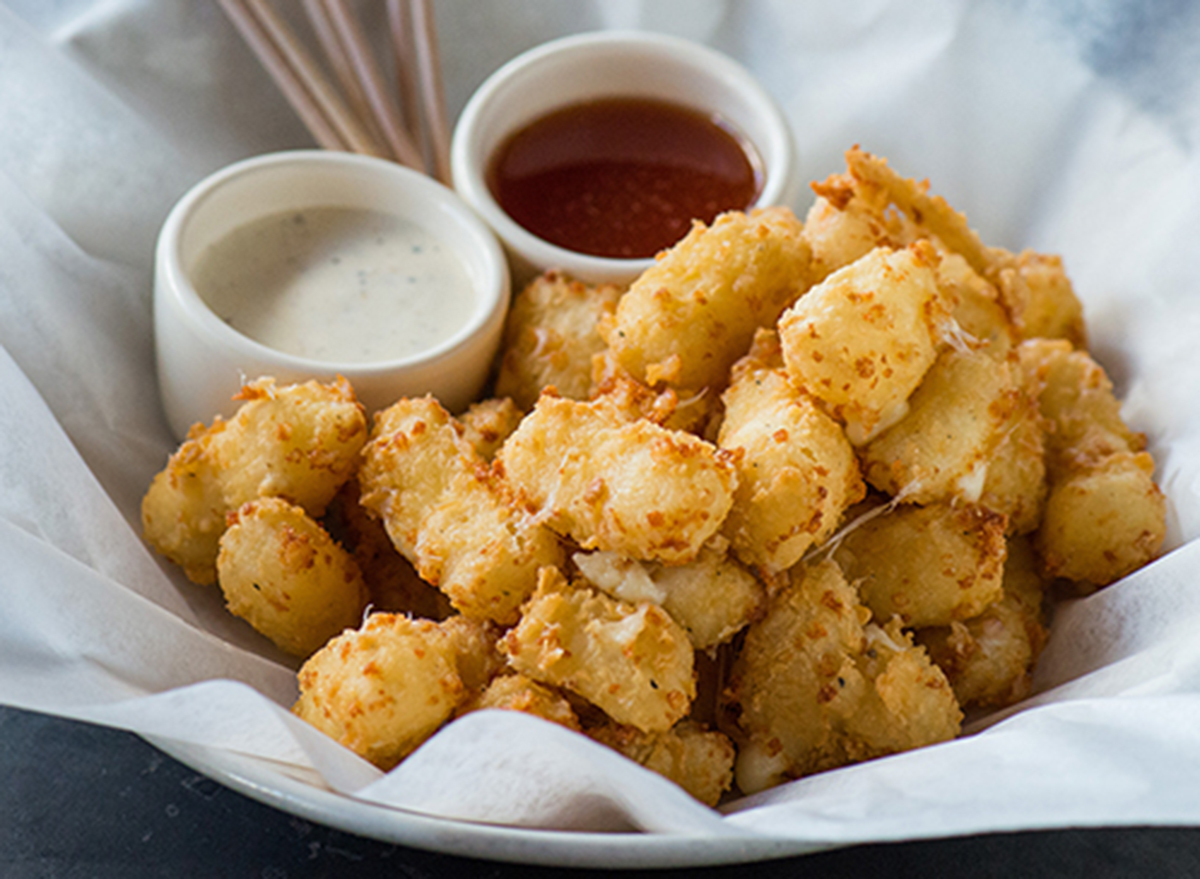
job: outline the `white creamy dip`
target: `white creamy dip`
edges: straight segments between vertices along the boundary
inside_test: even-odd
[[[270,215],[236,229],[201,252],[191,275],[197,292],[214,312],[240,333],[278,351],[334,364],[389,361],[416,355],[446,341],[465,325],[475,310],[475,294],[459,253],[419,225],[386,212],[340,207],[316,207]]]

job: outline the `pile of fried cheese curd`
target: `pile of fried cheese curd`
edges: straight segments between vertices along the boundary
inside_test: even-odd
[[[786,207],[727,213],[691,232],[626,289],[546,273],[515,296],[490,396],[454,415],[431,397],[403,399],[367,414],[345,380],[281,386],[267,376],[244,386],[237,415],[196,427],[150,486],[142,507],[145,538],[198,584],[218,584],[231,611],[301,661],[296,714],[381,768],[392,768],[447,722],[480,708],[524,711],[592,738],[674,781],[707,805],[828,769],[953,739],[968,712],[1012,704],[1027,695],[1054,599],[1088,594],[1149,562],[1162,547],[1165,511],[1144,439],[1123,423],[1110,379],[1088,353],[1082,310],[1058,257],[984,246],[956,210],[857,147],[846,154],[848,170],[813,185],[817,198],[803,222]]]

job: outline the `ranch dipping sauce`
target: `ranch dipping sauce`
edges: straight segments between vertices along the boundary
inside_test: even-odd
[[[269,215],[233,230],[200,253],[190,276],[199,295],[213,312],[241,334],[280,352],[329,363],[363,363],[393,361],[423,353],[452,338],[474,315],[475,292],[459,253],[418,224],[382,211],[337,207],[312,207]]]

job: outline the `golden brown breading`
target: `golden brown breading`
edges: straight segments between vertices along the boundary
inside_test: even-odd
[[[1165,538],[1165,498],[1153,479],[1154,462],[1147,452],[1118,452],[1106,457],[1093,466],[1054,479],[1051,483],[1041,524],[1035,536],[1035,544],[1048,574],[1093,586],[1106,585],[1130,573],[1156,557]]]
[[[155,476],[142,502],[141,515],[145,540],[159,553],[180,566],[191,581],[201,584],[216,583],[216,565],[220,538],[225,529],[228,510],[218,476],[202,442],[203,434],[194,432],[170,457],[167,466]]]
[[[715,806],[732,784],[735,749],[729,738],[719,731],[710,730],[686,719],[666,732],[646,733],[631,727],[610,723],[586,729],[586,735],[614,749],[628,758],[674,782],[699,801],[709,806]]]
[[[596,328],[601,318],[614,312],[624,289],[611,283],[593,286],[571,279],[558,271],[550,271],[536,278],[515,296],[507,318],[496,388],[496,395],[511,398],[521,410],[531,409],[545,388],[554,387],[560,396],[575,399],[588,399],[592,385],[592,358],[606,348]]]
[[[1031,668],[1035,658],[1034,645],[1042,639],[1032,633],[1040,627],[1027,616],[1016,602],[1006,596],[977,617],[945,627],[935,627],[918,631],[916,637],[949,680],[960,703],[965,709],[1008,706],[1028,695],[1031,685]]]
[[[480,620],[456,613],[439,623],[439,628],[449,640],[457,671],[467,693],[479,693],[506,669],[506,660],[499,648],[499,641],[503,633],[500,627],[488,620]]]
[[[1075,348],[1084,349],[1088,345],[1082,307],[1066,274],[1060,257],[1026,250],[1015,257],[1014,265],[1003,270],[998,276],[1001,294],[1018,330],[1020,339],[1043,338],[1068,340]]]
[[[1002,248],[985,246],[963,216],[938,196],[930,196],[928,182],[902,178],[888,166],[887,160],[854,148],[846,152],[847,171],[813,186],[819,197],[806,221],[806,235],[813,245],[815,266],[826,274],[865,254],[871,244],[897,248],[922,238],[934,242],[943,253],[960,256],[975,276],[995,288],[995,301],[1004,308],[1010,329],[1017,340],[1038,337],[1065,338],[1081,349],[1087,343],[1081,306],[1058,257],[1026,250],[1018,255]],[[961,313],[962,318],[987,317],[974,307],[983,303],[978,300]],[[995,335],[978,326],[972,332],[977,338],[996,341]]]
[[[456,420],[432,397],[403,399],[377,414],[369,441],[364,450],[358,477],[363,505],[381,518],[392,541],[406,557],[413,559],[423,520],[440,501],[456,475],[482,469],[483,463],[474,449],[464,438]]]
[[[630,603],[649,600],[659,605],[687,632],[695,650],[707,650],[728,641],[761,613],[765,602],[765,590],[753,574],[729,555],[729,542],[717,535],[706,545],[694,561],[677,565],[638,562],[609,552],[576,553],[572,558],[580,572],[589,583],[616,599]]]
[[[810,546],[822,544],[835,530],[845,509],[863,498],[865,490],[855,453],[840,425],[820,410],[811,397],[790,383],[783,369],[777,333],[760,330],[749,355],[734,366],[731,383],[723,396],[725,412],[718,436],[719,446],[732,452],[739,479],[732,506],[723,529],[741,561],[772,574],[793,566]]]
[[[735,467],[721,451],[694,435],[665,428],[646,420],[631,421],[599,400],[587,403],[562,399],[545,394],[497,454],[497,466],[524,503],[553,530],[574,539],[582,548],[611,550],[632,558],[682,563],[695,558],[703,544],[716,533],[729,510],[736,481]]]
[[[1008,534],[1028,534],[1040,525],[1047,489],[1044,440],[1046,425],[1037,403],[1039,388],[1037,381],[1029,376],[1017,357],[1010,355],[1007,362],[1012,369],[1016,385],[1012,409],[1001,431],[1001,439],[988,459],[983,487],[978,499],[980,505],[1008,517]]]
[[[994,355],[989,349],[947,348],[940,354],[909,401],[909,413],[860,449],[864,476],[873,487],[911,503],[922,504],[954,499],[977,502],[984,487],[991,457],[1003,439],[1020,399],[1020,392],[1007,357]]]
[[[718,395],[705,391],[683,399],[671,388],[651,389],[637,381],[617,365],[609,351],[595,360],[593,402],[606,408],[624,420],[646,419],[669,429],[686,431],[710,440],[720,416],[720,399]]]
[[[449,719],[465,692],[457,671],[453,647],[447,635],[434,623],[391,614],[374,614],[358,629],[344,632],[308,659],[299,672],[300,697],[293,709],[298,716],[382,769],[391,769]]]
[[[1017,343],[1017,332],[995,286],[977,274],[960,254],[942,250],[937,272],[938,282],[946,299],[959,302],[953,311],[953,319],[967,336],[988,344],[995,352],[1007,351]]]
[[[351,476],[366,435],[366,417],[349,384],[343,380],[328,384],[315,382],[277,387],[273,379],[263,378],[246,385],[235,399],[244,401],[229,422],[218,417],[210,427],[194,425],[187,438],[150,485],[141,506],[144,539],[161,554],[181,566],[192,581],[203,584],[215,582],[219,535],[224,531],[226,514],[255,498],[276,496],[303,507],[313,517],[318,519],[342,484]]]
[[[731,212],[718,216],[709,227],[697,222],[687,236],[663,254],[633,284],[619,302],[614,317],[604,319],[598,329],[622,367],[636,379],[651,386],[668,385],[686,397],[707,388],[720,392],[730,367],[748,348],[756,329],[770,325],[809,285],[810,254],[801,223],[788,208],[776,207],[747,213]]]
[[[648,732],[667,730],[686,715],[695,694],[692,648],[685,632],[658,606],[649,602],[630,604],[616,601],[583,585],[571,586],[557,569],[547,567],[540,572],[537,591],[525,607],[519,624],[508,632],[501,645],[512,668],[539,682],[578,693],[617,722]]]
[[[915,633],[916,640],[927,649],[932,660],[943,670],[962,707],[1002,707],[1016,702],[1028,695],[1031,687],[1032,670],[1048,635],[1042,620],[1043,585],[1037,570],[1037,561],[1027,539],[1014,538],[1009,541],[1005,570],[1003,598],[972,619],[945,626],[922,629]]]
[[[894,618],[884,626],[871,623],[864,627],[865,648],[857,664],[865,678],[874,685],[848,725],[849,732],[858,739],[860,753],[870,755],[892,754],[956,738],[960,729],[962,713],[952,690],[942,672],[931,661],[923,648],[914,644],[910,633],[903,629],[898,618]]]
[[[217,563],[218,581],[230,612],[243,619],[287,653],[306,658],[343,630],[359,623],[369,595],[360,571],[353,558],[303,509],[278,498],[268,497],[248,502],[229,515],[229,525],[221,538]]]
[[[1120,403],[1114,395],[1113,386],[1103,369],[1087,352],[1073,349],[1069,342],[1061,340],[1032,339],[1017,347],[1022,366],[1038,391],[1037,399],[1041,413],[1049,422],[1046,437],[1047,467],[1051,478],[1068,471],[1089,468],[1113,453],[1143,451],[1145,438],[1131,430],[1120,416]]]
[[[248,383],[236,398],[244,401],[231,420],[211,427],[206,436],[207,450],[221,479],[223,494],[231,509],[257,497],[279,497],[303,507],[312,517],[319,517],[342,484],[352,475],[367,434],[366,416],[349,383],[342,379],[328,385],[313,381],[280,387],[270,378]]]
[[[506,397],[485,399],[472,404],[458,418],[463,428],[463,437],[475,450],[483,460],[490,462],[503,443],[519,424],[523,413],[512,400]]]
[[[790,378],[824,404],[832,415],[845,424],[848,436],[858,446],[896,422],[906,412],[906,402],[936,358],[937,350],[952,304],[944,301],[936,280],[937,253],[927,242],[921,242],[900,252],[881,247],[836,272],[811,289],[783,314],[778,324],[783,357]]]
[[[1006,251],[985,246],[968,224],[965,216],[951,207],[942,197],[928,194],[929,184],[901,177],[889,167],[887,160],[854,147],[845,153],[848,173],[856,195],[861,194],[881,212],[892,206],[904,215],[904,221],[892,220],[892,227],[902,226],[908,236],[937,240],[944,249],[960,254],[978,275],[993,282],[1000,270],[1012,265],[1012,255]]]
[[[1022,535],[1008,537],[1003,584],[1005,595],[1011,597],[1021,605],[1037,623],[1044,624],[1049,620],[1045,604],[1046,593],[1050,584],[1044,577],[1030,537]]]
[[[448,598],[440,591],[420,578],[410,562],[395,549],[382,523],[361,505],[359,485],[356,478],[348,481],[331,503],[322,522],[333,538],[352,554],[362,573],[369,593],[371,607],[376,611],[402,613],[426,619],[443,620],[453,612]]]
[[[1153,479],[1154,462],[1144,450],[1144,438],[1125,425],[1106,373],[1085,352],[1072,350],[1068,342],[1036,339],[1022,343],[1018,350],[1024,366],[1040,384],[1039,407],[1050,426],[1046,436],[1046,461],[1049,489],[1041,522],[1034,543],[1048,576],[1074,580],[1082,591],[1111,583],[1150,561],[1159,553],[1165,536],[1166,501]]]
[[[881,246],[899,250],[917,240],[928,240],[939,251],[938,281],[948,301],[957,301],[953,316],[965,333],[1005,349],[1015,343],[1018,333],[995,282],[984,278],[966,257],[951,248],[926,226],[922,207],[932,206],[943,215],[935,225],[956,230],[951,238],[965,244],[976,262],[989,265],[1008,252],[985,248],[962,219],[941,200],[927,196],[927,184],[899,178],[884,162],[856,149],[846,154],[851,170],[812,185],[818,197],[805,219],[805,235],[813,247],[814,263],[821,279]]]
[[[424,518],[415,551],[419,573],[446,593],[461,612],[507,625],[515,621],[521,603],[533,592],[538,567],[563,562],[564,550],[555,534],[517,509],[495,478],[486,472],[474,471],[457,474],[437,506]]]
[[[776,595],[764,619],[750,627],[731,676],[729,691],[736,725],[729,730],[739,745],[736,769],[738,785],[744,793],[754,793],[784,780],[953,738],[958,733],[962,715],[946,678],[909,639],[895,619],[884,628],[867,621],[870,615],[833,561],[828,560],[813,566],[800,565],[791,570],[792,585]]]
[[[680,565],[652,565],[652,579],[665,593],[663,607],[687,632],[697,650],[710,650],[726,642],[765,612],[766,590],[754,574],[731,555],[727,541],[718,535],[707,543],[693,562]]]
[[[875,508],[874,515],[862,515],[855,527],[848,526],[833,554],[847,578],[856,585],[863,601],[877,620],[889,620],[895,615],[911,626],[943,625],[975,616],[1001,597],[1006,546],[1004,517],[976,505],[941,503],[923,507],[903,504]],[[856,515],[866,507],[855,508]]]
[[[506,674],[498,676],[475,698],[463,704],[458,712],[460,716],[474,711],[492,709],[518,711],[540,717],[575,731],[580,731],[580,721],[569,701],[560,693],[521,674]]]
[[[404,399],[376,415],[374,430],[364,452],[359,476],[363,505],[381,518],[395,547],[415,565],[421,577],[441,589],[461,613],[506,624],[515,623],[521,603],[534,591],[538,567],[562,563],[563,553],[556,536],[510,503],[505,488],[461,434],[461,426],[432,398]]]
[[[819,282],[835,271],[854,262],[879,246],[901,249],[914,238],[900,215],[887,211],[886,193],[876,188],[863,187],[848,174],[838,174],[811,185],[817,197],[807,214],[804,223],[804,235],[812,250],[814,281]]]

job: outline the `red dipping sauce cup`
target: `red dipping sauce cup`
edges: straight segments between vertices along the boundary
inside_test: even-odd
[[[550,268],[589,283],[629,283],[654,261],[653,253],[684,236],[693,218],[707,221],[722,210],[792,204],[798,193],[793,142],[788,124],[776,102],[744,67],[717,51],[683,39],[645,32],[604,31],[577,35],[543,44],[507,62],[480,86],[461,113],[452,139],[451,162],[455,190],[475,209],[503,243],[517,285]]]

